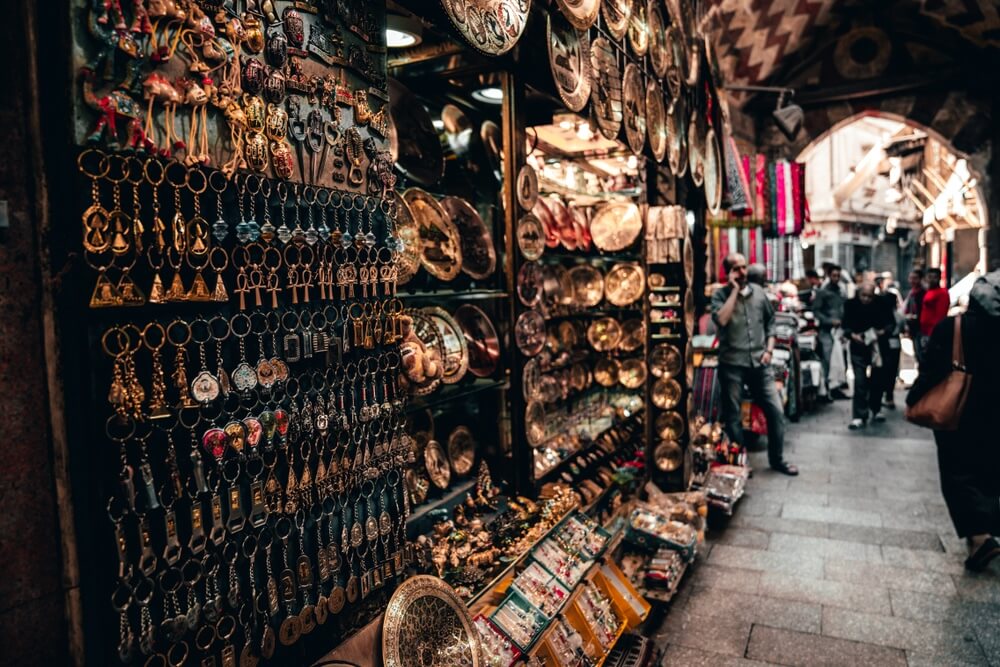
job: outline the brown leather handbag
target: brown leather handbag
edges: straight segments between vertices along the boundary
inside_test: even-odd
[[[957,430],[965,407],[971,386],[972,375],[966,370],[961,333],[961,316],[956,316],[954,322],[954,337],[952,349],[952,369],[947,377],[932,388],[914,404],[907,408],[905,416],[911,423],[936,430],[947,431]]]

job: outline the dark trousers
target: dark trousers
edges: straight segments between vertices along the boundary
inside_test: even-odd
[[[886,402],[894,402],[894,392],[899,372],[901,359],[901,347],[891,348],[888,341],[882,348],[883,364],[881,375],[881,386]],[[895,339],[898,344],[899,339]]]
[[[725,431],[732,441],[743,444],[743,434],[741,416],[741,404],[744,384],[748,388],[752,399],[763,411],[766,417],[768,429],[768,454],[769,464],[773,467],[783,464],[784,422],[783,410],[777,390],[773,371],[770,365],[756,368],[720,364],[718,370],[721,394],[722,420]]]
[[[818,333],[818,343],[819,351],[823,372],[823,382],[827,392],[832,391],[835,387],[830,386],[829,380],[831,360],[834,344],[834,340],[832,330],[826,329],[821,329]]]
[[[851,363],[854,374],[854,387],[852,401],[852,418],[867,420],[871,414],[880,412],[883,389],[883,369],[873,367],[872,362],[872,354],[870,348],[860,351],[852,347],[851,354]],[[869,377],[869,367],[872,371]]]
[[[958,536],[963,538],[983,534],[1000,535],[1000,477],[996,472],[1000,464],[1000,450],[996,446],[995,436],[988,433],[970,432],[969,428],[951,432],[935,431],[942,492]]]

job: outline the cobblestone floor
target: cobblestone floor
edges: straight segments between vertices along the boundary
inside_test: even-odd
[[[726,524],[714,528],[658,632],[658,643],[666,647],[663,665],[752,667],[756,665],[872,665],[887,666],[1000,665],[1000,565],[995,561],[989,572],[974,576],[964,571],[965,545],[955,535],[941,496],[932,434],[905,423],[900,412],[888,412],[888,422],[855,433],[847,430],[850,401],[838,401],[788,428],[786,457],[800,467],[801,475],[792,479],[769,471],[763,451],[751,455],[756,473],[748,485],[748,492]]]

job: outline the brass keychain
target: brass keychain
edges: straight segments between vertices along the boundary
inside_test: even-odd
[[[119,155],[115,154],[110,157],[111,165],[105,178],[111,183],[113,207],[108,216],[110,239],[109,249],[116,256],[126,255],[131,250],[130,238],[132,234],[132,219],[121,209],[121,184],[129,177],[127,159]]]
[[[107,155],[97,149],[89,148],[79,154],[77,158],[77,164],[79,172],[91,180],[91,204],[81,216],[83,245],[86,252],[94,254],[102,254],[109,249],[111,241],[109,234],[110,223],[108,211],[104,208],[100,200],[100,181],[108,176],[111,167],[110,160]],[[98,164],[92,166],[88,163],[96,159]]]
[[[225,249],[220,246],[215,246],[210,251],[208,257],[208,265],[216,275],[216,280],[215,287],[211,293],[211,301],[218,303],[227,303],[230,297],[225,284],[224,275],[223,275],[229,264],[229,256]]]

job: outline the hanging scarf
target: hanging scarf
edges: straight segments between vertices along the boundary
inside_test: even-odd
[[[775,172],[775,232],[778,237],[784,236],[786,232],[787,213],[786,196],[786,183],[784,165],[784,161],[779,161],[774,164]]]

